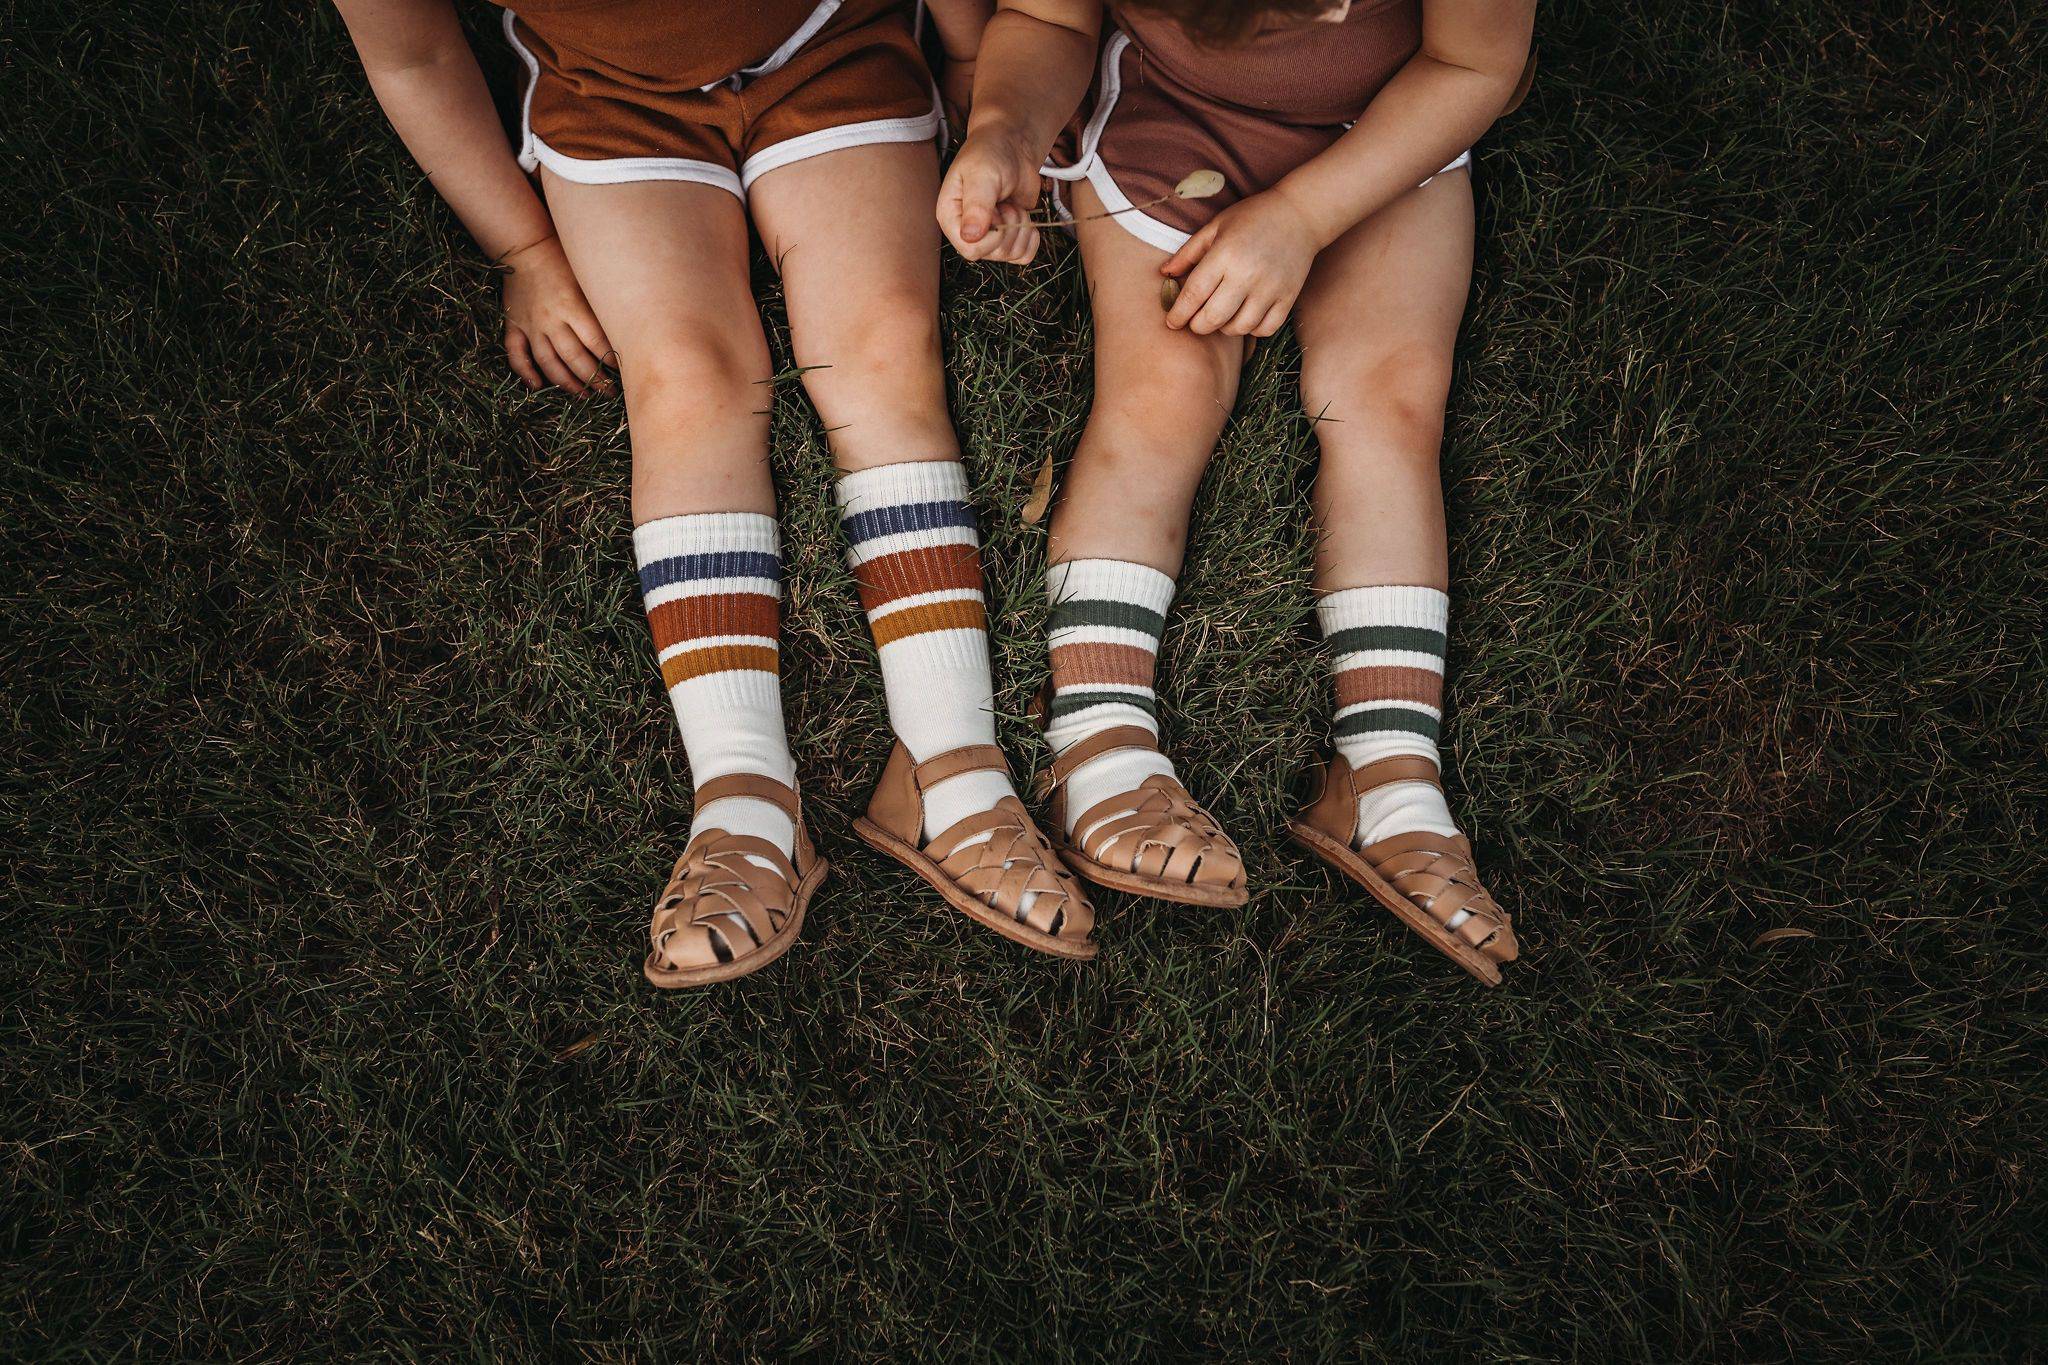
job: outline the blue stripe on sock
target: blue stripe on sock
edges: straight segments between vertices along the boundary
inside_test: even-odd
[[[894,505],[848,515],[843,521],[848,540],[855,544],[886,535],[953,527],[975,528],[975,516],[970,506],[962,501],[948,500]]]
[[[780,559],[773,553],[750,551],[725,551],[719,552],[673,556],[652,561],[638,569],[643,596],[661,587],[682,582],[731,577],[765,578],[780,583],[782,579]]]

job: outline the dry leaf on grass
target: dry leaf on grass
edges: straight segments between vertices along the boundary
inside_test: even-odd
[[[1030,494],[1022,508],[1021,518],[1025,525],[1036,525],[1046,517],[1051,499],[1054,479],[1054,460],[1049,450],[1034,480]]]
[[[1185,199],[1200,199],[1210,197],[1222,190],[1225,185],[1225,178],[1219,171],[1212,169],[1201,169],[1188,174],[1174,188],[1173,197]]]

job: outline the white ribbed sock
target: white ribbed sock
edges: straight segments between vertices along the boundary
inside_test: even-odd
[[[852,568],[878,649],[892,728],[915,760],[921,762],[955,748],[996,744],[986,616],[978,538],[964,468],[957,460],[902,462],[855,472],[840,478],[837,489]],[[1016,793],[1002,771],[965,772],[924,792],[927,840]]]
[[[1448,617],[1448,596],[1437,589],[1415,586],[1370,586],[1333,591],[1320,598],[1316,612],[1332,658],[1338,705],[1334,729],[1336,748],[1354,768],[1395,755],[1421,755],[1442,769],[1437,741],[1441,720],[1442,679]],[[1458,832],[1439,787],[1426,782],[1396,782],[1378,788],[1360,797],[1358,845],[1363,847],[1405,832],[1428,831],[1451,836]]]
[[[1157,649],[1176,584],[1170,576],[1143,564],[1107,559],[1082,559],[1051,565],[1047,570],[1051,665],[1053,687],[1046,738],[1056,754],[1104,730],[1125,725],[1141,727],[1158,736],[1154,682]],[[1174,775],[1173,765],[1159,752],[1121,749],[1095,758],[1075,769],[1067,778],[1064,811],[1070,835],[1086,837],[1073,827],[1097,802],[1133,790],[1152,775]]]
[[[732,773],[761,774],[794,787],[796,770],[787,745],[779,681],[779,608],[781,576],[778,527],[772,517],[751,513],[715,513],[660,518],[634,528],[634,544],[644,602],[695,786]],[[778,806],[752,798],[724,798],[697,808],[689,834],[712,828],[762,838],[790,855],[794,846],[794,824]]]

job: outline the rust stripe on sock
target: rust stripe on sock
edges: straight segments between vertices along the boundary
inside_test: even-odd
[[[1099,643],[1079,643],[1055,647],[1051,651],[1051,665],[1055,688],[1107,684],[1152,687],[1155,670],[1155,656],[1153,651],[1134,645]]]
[[[872,559],[860,565],[855,571],[863,608],[870,612],[900,598],[934,592],[982,589],[982,573],[977,548],[963,543],[917,547]]]
[[[1442,709],[1442,675],[1427,669],[1399,666],[1367,666],[1343,670],[1336,675],[1337,706],[1341,708],[1368,702],[1389,701],[1405,701]]]
[[[914,634],[953,629],[987,630],[987,622],[983,604],[977,600],[958,600],[937,603],[896,612],[873,619],[871,624],[876,644],[879,648]]]
[[[745,593],[741,594],[717,594],[676,599],[656,606],[647,613],[658,652],[688,640],[713,636],[740,635],[774,638],[779,634],[778,603],[773,596]]]
[[[682,682],[718,672],[749,670],[779,674],[779,652],[775,647],[748,645],[719,645],[700,649],[686,650],[671,657],[662,664],[664,684],[669,689]]]

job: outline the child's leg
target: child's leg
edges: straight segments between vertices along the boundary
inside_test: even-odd
[[[915,760],[995,741],[992,686],[978,537],[946,398],[938,329],[939,234],[928,207],[937,194],[937,157],[930,144],[896,143],[844,149],[767,172],[749,192],[756,225],[784,280],[795,355],[842,472],[838,492],[853,567],[880,656],[893,728]],[[1006,775],[984,768],[935,783],[924,795],[929,838],[1015,794]]]
[[[1397,755],[1417,755],[1441,767],[1438,749],[1448,585],[1443,503],[1438,461],[1455,339],[1470,284],[1473,229],[1470,177],[1462,171],[1438,177],[1363,223],[1322,253],[1301,296],[1295,323],[1303,347],[1302,397],[1320,443],[1322,462],[1316,487],[1318,612],[1336,669],[1336,746],[1353,768]],[[1409,832],[1457,833],[1439,786],[1423,781],[1397,781],[1362,794],[1356,840],[1361,847]]]
[[[573,270],[614,345],[623,379],[632,445],[634,542],[650,623],[696,785],[738,774],[759,774],[793,787],[796,774],[783,727],[778,660],[780,557],[767,455],[770,360],[747,279],[747,224],[738,199],[718,188],[674,181],[585,186],[549,176],[546,196]],[[765,839],[789,856],[795,839],[792,818],[769,801],[733,796],[699,806],[691,837],[708,828]]]
[[[1094,190],[1083,182],[1073,192],[1095,331],[1095,390],[1091,411],[1052,522],[1048,586],[1052,689],[1047,737],[1057,756],[1124,726],[1158,734],[1154,680],[1156,652],[1181,565],[1194,496],[1234,402],[1243,358],[1242,338],[1170,330],[1164,325],[1158,268],[1167,256],[1104,217]],[[1153,747],[1117,747],[1079,761],[1065,776],[1060,809],[1069,833],[1084,841],[1095,830],[1080,821],[1101,803],[1138,790],[1154,775],[1175,780],[1172,764]],[[1218,867],[1236,859],[1226,839],[1204,836]]]

